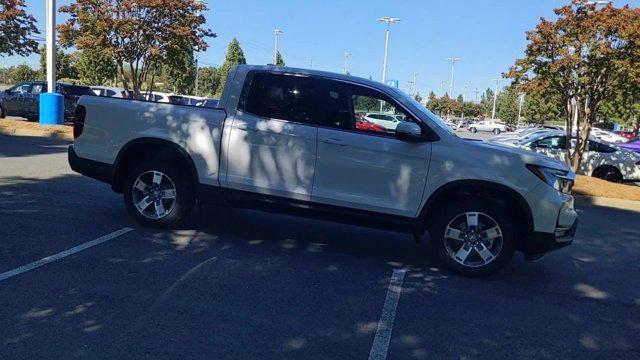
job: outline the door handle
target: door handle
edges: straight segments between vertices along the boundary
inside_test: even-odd
[[[326,139],[322,139],[321,141],[325,143],[330,144],[341,146],[346,146],[346,144],[344,141],[337,139],[332,138],[328,138]]]

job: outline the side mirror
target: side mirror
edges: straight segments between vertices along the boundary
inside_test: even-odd
[[[421,142],[426,140],[422,135],[422,131],[421,127],[417,124],[412,122],[404,121],[400,121],[395,130],[395,134],[397,139],[408,142]]]

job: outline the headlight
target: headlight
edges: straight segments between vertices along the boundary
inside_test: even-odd
[[[529,164],[525,166],[535,175],[543,181],[557,190],[563,193],[570,193],[574,183],[573,178],[569,178],[569,171],[541,166]]]

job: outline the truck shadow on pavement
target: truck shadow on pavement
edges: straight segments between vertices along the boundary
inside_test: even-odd
[[[595,356],[629,357],[638,347],[640,292],[640,233],[638,212],[586,204],[580,209],[581,223],[574,245],[550,254],[537,263],[526,263],[518,257],[506,270],[486,279],[468,279],[448,274],[424,257],[424,244],[415,244],[409,235],[254,211],[208,206],[194,212],[184,227],[172,231],[138,228],[124,241],[116,240],[55,264],[54,274],[46,267],[36,270],[28,284],[17,281],[4,284],[0,315],[2,327],[0,357],[30,357],[57,346],[65,357],[111,357],[124,354],[133,357],[200,357],[246,355],[273,357],[335,357],[332,347],[347,357],[364,357],[375,331],[392,268],[407,268],[388,358],[437,358],[446,357],[539,358]],[[50,219],[69,238],[81,229],[93,227],[101,235],[132,223],[126,217],[121,197],[110,192],[108,186],[72,174],[48,179],[0,178],[0,238],[3,242],[0,263],[5,264],[18,253],[41,247],[48,238],[24,228],[22,236],[7,237],[7,222],[22,216],[35,219],[51,212],[52,203],[61,211]],[[53,228],[53,223],[34,221],[32,227]],[[36,297],[26,298],[24,286],[33,286]],[[29,249],[13,244],[6,241],[26,241]],[[45,250],[44,256],[65,249]],[[256,349],[237,350],[254,343]],[[87,263],[95,264],[96,271],[87,267]],[[68,336],[75,341],[63,343]]]

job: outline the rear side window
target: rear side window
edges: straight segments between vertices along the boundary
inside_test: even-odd
[[[312,124],[316,125],[313,120],[314,86],[314,82],[312,78],[283,74],[263,73],[259,72],[253,74],[246,97],[241,103],[241,109],[254,115],[263,117]]]
[[[95,94],[89,87],[73,86],[64,86],[63,89],[63,93],[66,95],[78,96],[87,95],[95,95]]]
[[[616,151],[616,149],[601,143],[591,140],[589,140],[588,149],[590,151],[605,153],[612,153]]]

